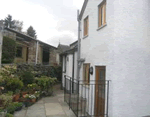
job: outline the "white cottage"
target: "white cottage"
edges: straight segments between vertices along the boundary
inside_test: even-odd
[[[74,78],[79,79],[74,76],[73,78],[68,63],[66,69],[69,69],[67,73],[69,77],[65,76],[66,78],[64,81],[65,96],[65,100],[73,111],[76,116],[105,117],[141,117],[145,116],[150,115],[150,59],[150,0],[85,0],[79,18],[81,24],[80,29],[80,42],[79,40],[81,50],[80,54],[83,61],[79,65],[80,67],[79,80],[74,80]]]

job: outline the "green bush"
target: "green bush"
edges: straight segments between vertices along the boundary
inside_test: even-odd
[[[8,104],[12,102],[12,95],[8,94],[4,94],[0,95],[0,102],[4,110],[8,105]]]
[[[32,72],[30,71],[23,71],[20,76],[20,77],[22,80],[25,86],[29,85],[27,84],[32,84],[34,81],[34,77]]]
[[[5,117],[14,117],[12,114],[8,113],[7,113]]]
[[[6,89],[11,91],[15,91],[17,89],[21,89],[23,86],[23,82],[18,78],[7,78],[6,81]]]
[[[7,113],[14,114],[14,113],[16,109],[15,105],[13,104],[15,103],[13,103],[9,104],[9,106],[7,108]]]
[[[5,37],[4,35],[3,40],[3,42],[2,51],[3,49],[2,54],[2,63],[13,63],[14,59],[16,55],[16,41],[8,37]]]
[[[40,77],[42,78],[36,78],[36,83],[40,86],[42,91],[48,91],[48,89],[52,87],[55,82],[56,84],[57,79],[56,78],[52,78],[45,76]]]

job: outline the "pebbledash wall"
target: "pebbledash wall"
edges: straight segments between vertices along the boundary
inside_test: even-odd
[[[150,110],[149,112],[150,104],[150,88],[149,84],[150,80],[150,32],[150,0],[106,0],[106,19],[107,25],[99,30],[98,30],[98,6],[103,0],[96,1],[98,0],[89,0],[81,21],[81,58],[85,58],[85,63],[90,63],[90,66],[93,66],[94,70],[94,74],[89,76],[91,80],[95,80],[95,66],[106,66],[106,80],[111,80],[110,84],[109,103],[109,117],[139,117],[143,116],[150,115]],[[85,39],[83,36],[83,20],[89,15],[89,34]],[[80,76],[82,79],[82,71],[83,65],[80,71]]]

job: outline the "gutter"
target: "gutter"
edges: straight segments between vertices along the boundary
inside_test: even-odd
[[[79,75],[80,71],[79,61],[80,59],[80,28],[81,22],[79,18],[80,16],[79,11],[78,9],[77,13],[78,27],[78,45],[77,58],[77,80],[81,79],[79,78],[80,74]]]
[[[81,64],[86,60],[82,58],[81,57],[80,55],[81,51],[81,45],[80,32],[81,28],[80,30],[81,25],[80,27],[81,23],[81,20],[79,12],[79,9],[77,13],[78,27],[78,45],[77,58],[77,79],[79,82],[80,78],[80,74]],[[88,2],[88,0],[85,0],[85,2]],[[83,11],[82,10],[82,12],[83,12]]]

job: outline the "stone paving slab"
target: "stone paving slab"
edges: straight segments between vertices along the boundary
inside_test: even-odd
[[[49,97],[42,98],[42,99],[37,102],[33,105],[18,112],[15,112],[14,117],[77,117],[74,114],[69,108],[68,103],[67,105],[64,101],[64,95],[62,90],[57,89],[57,90],[53,91],[56,93],[53,96]]]
[[[60,104],[58,103],[45,103],[46,114],[47,116],[50,115],[54,115],[52,116],[57,115],[65,115],[65,113],[62,108]],[[57,100],[57,102],[58,102],[58,101]]]

